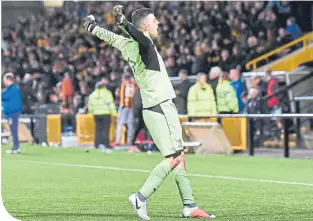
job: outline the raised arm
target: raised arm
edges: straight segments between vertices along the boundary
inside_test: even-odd
[[[118,35],[112,32],[98,26],[97,26],[93,29],[92,34],[93,35],[104,41],[108,43],[114,47],[121,51],[124,47],[125,45],[130,39],[124,37],[120,35]]]
[[[82,22],[82,26],[87,29],[87,31],[91,32],[92,34],[93,35],[104,41],[108,43],[114,47],[121,51],[124,47],[125,45],[130,39],[124,37],[116,34],[103,28],[99,27],[95,21],[95,20],[94,16],[90,15],[89,16],[84,18]]]
[[[150,39],[147,37],[131,23],[126,19],[122,12],[123,6],[119,5],[117,5],[113,7],[113,11],[112,12],[113,16],[117,23],[120,28],[133,39],[138,42],[141,46],[146,47],[148,47]]]

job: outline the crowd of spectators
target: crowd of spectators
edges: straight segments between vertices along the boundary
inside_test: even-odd
[[[115,3],[109,2],[66,2],[62,8],[48,9],[38,15],[31,15],[27,18],[19,18],[18,22],[2,28],[2,72],[14,72],[22,90],[24,107],[23,113],[33,113],[34,107],[49,103],[61,106],[61,112],[76,113],[86,108],[86,98],[94,90],[95,83],[106,77],[109,81],[109,89],[114,94],[121,80],[122,74],[130,71],[126,63],[121,57],[118,51],[85,32],[80,26],[81,18],[89,14],[94,14],[100,26],[121,34],[110,13]],[[165,63],[169,76],[177,76],[183,70],[190,75],[201,73],[208,74],[212,67],[217,66],[226,73],[236,67],[240,73],[245,70],[245,64],[249,61],[300,36],[302,32],[295,19],[288,1],[276,2],[218,2],[214,1],[202,2],[186,2],[180,1],[168,2],[152,1],[150,2],[123,2],[126,18],[130,18],[131,12],[140,7],[150,7],[159,19],[161,24],[160,31],[161,35],[156,44]],[[214,92],[219,78],[211,73],[208,78],[213,86]],[[185,100],[187,96],[187,91],[177,90]],[[185,111],[188,107],[184,103]]]

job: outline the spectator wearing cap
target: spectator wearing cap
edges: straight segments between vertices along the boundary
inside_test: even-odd
[[[239,109],[238,105],[238,101],[236,93],[234,89],[230,84],[227,73],[222,73],[219,78],[219,82],[216,89],[217,101],[217,109],[220,114],[229,114],[238,113]]]
[[[109,140],[109,134],[111,122],[111,115],[116,114],[116,108],[113,97],[112,93],[107,89],[108,81],[101,81],[96,84],[95,89],[90,95],[88,99],[88,112],[94,115],[95,127],[95,137],[94,144],[95,148],[100,148],[102,152],[109,153],[112,151],[108,148],[110,147]]]
[[[236,95],[238,102],[239,112],[243,112],[245,106],[241,98],[242,95],[244,91],[244,85],[240,78],[240,73],[238,69],[231,69],[230,74],[229,72],[229,77],[231,81],[230,84],[234,89],[236,93]]]
[[[214,93],[212,88],[207,82],[207,78],[205,74],[206,73],[199,73],[197,76],[197,82],[190,88],[188,93],[187,110],[188,116],[204,116],[215,115],[217,114],[215,98]]]
[[[10,128],[13,139],[13,145],[12,149],[7,151],[7,153],[12,154],[16,154],[20,152],[19,145],[18,129],[19,117],[20,113],[22,109],[22,102],[20,90],[16,83],[15,84],[15,79],[13,73],[6,73],[3,78],[3,82],[6,88],[6,90],[2,92],[1,98],[2,102],[2,109],[6,118],[7,118]]]

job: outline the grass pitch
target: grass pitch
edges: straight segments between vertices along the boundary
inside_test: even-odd
[[[71,220],[79,221],[110,220],[114,221],[125,220],[137,220],[127,200],[128,195],[138,190],[153,167],[162,159],[160,154],[147,155],[143,153],[137,154],[118,152],[108,155],[103,154],[95,150],[86,153],[80,149],[67,149],[30,146],[22,146],[23,153],[19,155],[8,155],[3,152],[9,147],[2,147],[2,199],[7,210],[11,215],[21,220],[43,220],[48,221],[53,220],[64,221]],[[221,156],[205,156],[187,155],[187,166],[196,201],[201,207],[216,215],[216,221],[250,221],[271,220],[280,221],[293,220],[300,221],[313,220],[313,161],[309,160],[251,157]],[[148,201],[148,214],[154,221],[184,220],[181,216],[181,203],[178,192],[170,176]],[[288,184],[281,181],[292,182]],[[246,178],[236,180],[235,178]]]

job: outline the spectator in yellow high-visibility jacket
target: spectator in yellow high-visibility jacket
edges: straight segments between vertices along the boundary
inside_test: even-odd
[[[217,101],[217,108],[219,113],[226,114],[238,113],[239,110],[238,101],[235,90],[234,89],[230,84],[230,82],[226,73],[222,73],[219,80],[216,91]]]
[[[111,115],[116,114],[116,108],[113,97],[112,93],[105,87],[109,84],[108,80],[104,79],[96,84],[96,88],[93,93],[89,96],[88,101],[88,109],[90,114],[94,115],[95,125],[95,144],[94,144],[96,148],[100,148],[104,153],[112,152],[108,149],[109,145],[109,134],[111,122]]]
[[[216,115],[217,113],[215,99],[214,93],[212,88],[207,82],[207,78],[206,74],[200,72],[197,76],[197,82],[189,89],[187,105],[187,111],[189,116],[203,116]]]

